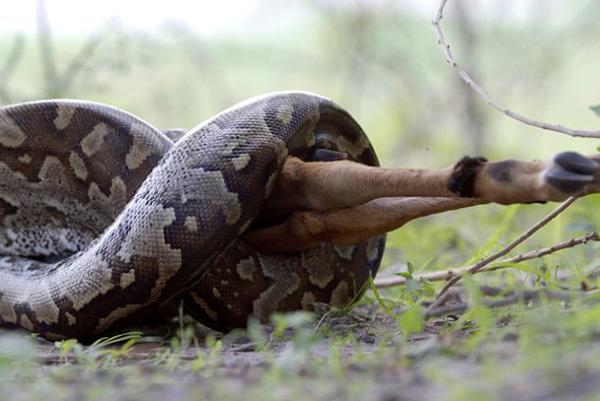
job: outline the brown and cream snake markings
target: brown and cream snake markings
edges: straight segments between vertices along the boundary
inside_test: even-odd
[[[481,157],[466,157],[444,169],[381,169],[369,141],[351,116],[328,99],[305,93],[275,93],[239,104],[193,129],[174,143],[178,131],[163,133],[130,114],[98,103],[59,100],[27,103],[0,108],[0,327],[20,327],[52,339],[70,337],[89,339],[127,324],[131,326],[169,314],[173,304],[183,303],[190,315],[218,331],[245,325],[251,314],[266,320],[272,312],[309,308],[317,301],[344,307],[358,298],[368,277],[377,271],[383,253],[385,233],[419,217],[491,202],[504,204],[560,201],[573,194],[600,192],[600,157],[565,151],[546,161],[505,160],[492,163]]]
[[[308,160],[320,148],[346,153],[350,159],[369,165],[378,165],[377,158],[362,130],[350,115],[328,99],[305,93],[277,93],[253,99],[227,110],[191,130],[175,143],[155,127],[128,113],[99,103],[65,100],[31,102],[0,108],[0,327],[20,327],[52,339],[72,337],[86,339],[162,312],[167,305],[182,299],[189,314],[210,327],[221,330],[244,325],[251,314],[265,319],[271,312],[307,308],[316,301],[345,306],[358,295],[369,275],[375,275],[383,253],[384,237],[380,234],[355,245],[321,245],[304,250],[279,254],[261,254],[239,237],[256,221],[275,184],[284,159],[289,155]]]

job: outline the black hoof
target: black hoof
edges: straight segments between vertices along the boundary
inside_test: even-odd
[[[560,153],[554,158],[554,162],[566,170],[576,173],[587,175],[593,175],[599,167],[597,162],[578,153],[570,151]]]
[[[560,191],[567,193],[574,193],[579,191],[594,180],[594,174],[600,166],[597,162],[581,155],[575,152],[563,152],[554,157],[554,162],[550,169],[546,173],[545,178],[546,182]]]

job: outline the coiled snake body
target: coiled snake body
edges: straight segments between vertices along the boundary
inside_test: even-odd
[[[345,306],[359,294],[368,276],[376,273],[383,251],[384,237],[377,237],[355,247],[326,245],[300,252],[270,255],[260,254],[239,238],[254,222],[274,185],[280,165],[288,154],[305,159],[318,147],[346,152],[352,160],[377,166],[377,159],[366,137],[352,117],[328,99],[305,93],[276,93],[238,104],[191,130],[175,143],[154,127],[128,113],[97,103],[63,100],[33,102],[0,108],[0,326],[20,327],[52,339],[69,337],[88,338],[161,312],[167,304],[181,299],[191,315],[211,327],[221,330],[244,325],[251,314],[266,318],[270,313],[310,307],[315,301]]]

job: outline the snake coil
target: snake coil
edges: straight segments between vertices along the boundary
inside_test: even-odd
[[[72,337],[89,338],[164,311],[167,305],[182,298],[190,315],[218,331],[244,325],[251,314],[266,319],[271,312],[308,308],[316,301],[344,306],[357,297],[369,275],[375,275],[383,253],[383,235],[356,246],[326,245],[300,252],[271,255],[260,254],[239,238],[256,220],[275,183],[280,166],[288,154],[306,159],[317,147],[345,152],[355,161],[377,166],[376,155],[361,128],[349,114],[328,99],[307,93],[291,92],[270,94],[238,104],[188,131],[177,143],[146,122],[130,114],[102,104],[68,100],[51,100],[19,104],[0,108],[0,327],[21,327],[52,339]]]

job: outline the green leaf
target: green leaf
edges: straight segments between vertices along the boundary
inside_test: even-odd
[[[422,289],[422,285],[420,281],[416,279],[408,279],[405,284],[406,290],[407,292],[412,294],[416,293]]]
[[[495,230],[491,237],[487,240],[483,246],[481,246],[465,264],[469,265],[481,259],[495,247],[497,247],[502,237],[506,234],[513,224],[516,213],[520,210],[522,205],[519,204],[508,207],[503,214],[502,219],[496,226]]]
[[[274,327],[272,335],[277,338],[283,338],[285,333],[288,328],[297,329],[308,323],[312,322],[314,315],[310,313],[302,311],[297,312],[283,313],[277,313],[272,315],[271,319],[273,323]]]
[[[102,337],[96,340],[90,347],[95,347],[99,348],[108,346],[113,345],[119,343],[126,342],[132,339],[139,340],[144,334],[140,331],[131,331],[123,333],[110,337]]]
[[[428,280],[424,278],[420,278],[419,280],[422,286],[423,295],[427,297],[431,297],[431,296],[435,295],[435,289],[432,283]]]
[[[478,344],[485,340],[495,325],[495,321],[491,309],[481,303],[477,303],[464,315],[469,319],[475,320],[477,324],[477,329],[468,339],[464,344],[467,350],[472,351],[476,348]]]
[[[424,312],[424,308],[420,304],[416,303],[406,309],[406,311],[398,318],[398,322],[401,329],[406,335],[409,335],[419,333],[423,330],[425,323]]]
[[[368,281],[369,286],[381,308],[389,315],[393,314],[392,313],[392,309],[387,306],[384,302],[384,301],[375,285],[374,281],[372,276],[370,274]]]
[[[600,104],[594,106],[590,106],[590,110],[595,113],[599,118],[600,116]]]
[[[407,264],[407,269],[411,276],[414,274],[414,264],[412,262],[408,261]]]
[[[508,267],[528,273],[535,275],[539,277],[543,277],[543,272],[536,268],[532,267],[528,265],[524,262],[514,263],[509,262],[503,263],[492,264],[483,269],[484,271],[489,269],[490,270],[499,267],[503,268]]]

